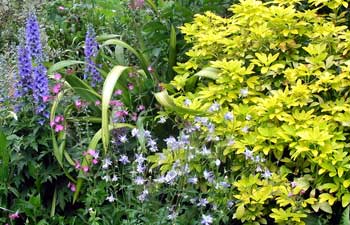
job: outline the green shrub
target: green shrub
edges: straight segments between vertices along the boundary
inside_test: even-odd
[[[201,141],[212,139],[212,153],[198,161],[189,159],[182,153],[171,153],[165,149],[166,159],[154,164],[160,167],[163,173],[170,170],[172,163],[179,162],[190,165],[191,171],[202,177],[201,173],[217,158],[221,161],[220,169],[215,173],[216,178],[224,177],[231,182],[232,187],[229,193],[219,198],[220,189],[202,179],[200,188],[205,194],[215,190],[217,198],[211,199],[211,203],[220,206],[223,202],[231,200],[235,201],[233,218],[245,224],[266,224],[273,219],[276,224],[305,224],[304,218],[313,213],[331,213],[335,210],[340,210],[336,206],[338,202],[344,208],[350,204],[350,160],[349,149],[350,103],[348,99],[350,82],[349,44],[350,32],[343,24],[346,19],[343,14],[339,14],[347,5],[346,1],[311,1],[303,5],[309,10],[300,10],[301,1],[269,1],[244,0],[230,8],[233,17],[223,18],[207,11],[204,15],[196,15],[193,23],[186,24],[181,28],[187,42],[194,46],[186,53],[190,58],[187,62],[179,64],[174,68],[178,74],[167,89],[172,92],[175,104],[208,114],[208,116],[199,118],[189,114],[182,116],[194,125],[200,127],[201,131],[193,140],[199,147]],[[316,12],[325,5],[335,13],[322,16]],[[203,119],[208,123],[212,123],[211,127],[203,124]],[[160,156],[150,159],[157,162]]]

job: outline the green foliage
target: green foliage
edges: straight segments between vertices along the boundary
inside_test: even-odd
[[[346,207],[342,214],[340,224],[338,225],[349,225],[350,223],[349,211],[349,207],[350,206]]]
[[[190,102],[188,109],[203,112],[212,111],[206,118],[215,125],[215,132],[207,130],[198,138],[216,135],[220,141],[216,142],[218,157],[224,157],[226,173],[217,176],[226,176],[233,180],[234,189],[230,193],[236,201],[234,217],[245,224],[267,224],[272,217],[277,224],[305,224],[304,219],[309,213],[322,211],[331,214],[338,209],[335,203],[339,202],[344,208],[350,204],[350,194],[348,188],[350,186],[348,132],[348,88],[350,84],[350,76],[348,50],[349,32],[342,22],[345,14],[338,14],[336,22],[328,15],[320,15],[317,10],[322,7],[328,7],[336,12],[347,6],[346,1],[310,1],[306,3],[299,1],[271,1],[243,0],[229,8],[233,16],[224,18],[207,11],[204,15],[196,15],[193,23],[186,24],[180,28],[185,35],[185,40],[193,46],[186,54],[191,58],[187,61],[179,64],[174,68],[178,75],[171,82],[172,87],[166,86],[169,92],[177,91],[173,96],[174,105],[182,105],[185,100]],[[216,71],[201,76],[196,85],[189,85],[199,71],[213,67]],[[188,113],[182,117],[193,123],[197,119]],[[174,155],[172,161],[188,162],[180,155]],[[311,8],[305,11],[298,7],[301,3]],[[173,110],[173,106],[159,101],[167,108]],[[224,117],[229,113],[233,113],[231,119]],[[234,140],[234,144],[227,145],[229,139]],[[263,157],[263,161],[257,161],[254,157]],[[215,203],[219,204],[220,199],[214,199]],[[163,172],[171,169],[162,167]]]

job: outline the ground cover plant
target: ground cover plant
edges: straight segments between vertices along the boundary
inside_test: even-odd
[[[30,9],[21,20],[13,23],[20,33],[14,41],[16,48],[2,45],[2,49],[13,49],[2,54],[0,115],[0,222],[7,224],[291,224],[350,224],[349,213],[350,191],[348,131],[349,121],[348,109],[349,63],[348,5],[346,1],[279,1],[242,0],[238,2],[222,1],[135,1],[53,1],[47,3],[47,11]]]

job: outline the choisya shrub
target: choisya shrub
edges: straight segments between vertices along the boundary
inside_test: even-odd
[[[350,202],[350,150],[349,146],[350,106],[349,98],[350,72],[349,50],[350,32],[347,27],[341,24],[344,19],[341,14],[333,17],[319,15],[316,9],[332,2],[332,9],[340,9],[348,4],[344,1],[308,1],[313,10],[300,10],[301,1],[270,1],[242,0],[239,4],[233,5],[230,9],[233,13],[233,17],[223,18],[209,12],[202,15],[196,15],[193,23],[186,24],[181,28],[187,42],[194,46],[186,53],[190,58],[187,62],[179,64],[175,69],[178,74],[167,88],[177,105],[197,111],[204,112],[199,116],[187,113],[181,114],[191,128],[185,127],[186,133],[191,140],[190,147],[179,146],[175,149],[171,144],[163,152],[149,158],[165,174],[172,170],[173,163],[185,166],[187,176],[195,176],[199,179],[191,183],[206,196],[215,209],[227,209],[228,204],[234,220],[247,224],[266,224],[272,222],[278,224],[305,224],[305,218],[312,213],[333,213],[336,204],[346,207]],[[227,186],[220,186],[222,180],[227,181]]]

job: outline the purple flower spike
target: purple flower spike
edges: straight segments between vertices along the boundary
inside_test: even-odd
[[[32,72],[32,68],[30,54],[28,50],[29,49],[24,46],[19,46],[18,49],[18,80],[15,87],[15,98],[19,98],[24,96],[28,94],[32,88],[32,76],[31,78]]]
[[[26,45],[30,53],[30,55],[34,60],[37,64],[38,63],[42,62],[43,58],[42,47],[40,37],[40,31],[39,24],[37,20],[36,16],[34,13],[30,13],[26,21]]]
[[[86,34],[85,43],[85,50],[84,48],[85,60],[86,64],[84,74],[84,79],[92,78],[91,79],[91,86],[95,86],[102,81],[102,78],[100,74],[94,61],[97,55],[98,51],[98,44],[95,37],[95,32],[92,26],[90,25],[89,24],[88,29]]]
[[[47,102],[44,101],[45,97],[49,95],[49,89],[48,85],[47,72],[45,67],[41,64],[33,69],[33,95],[34,101],[36,105],[36,112],[42,114],[46,114],[44,113],[47,107]]]

